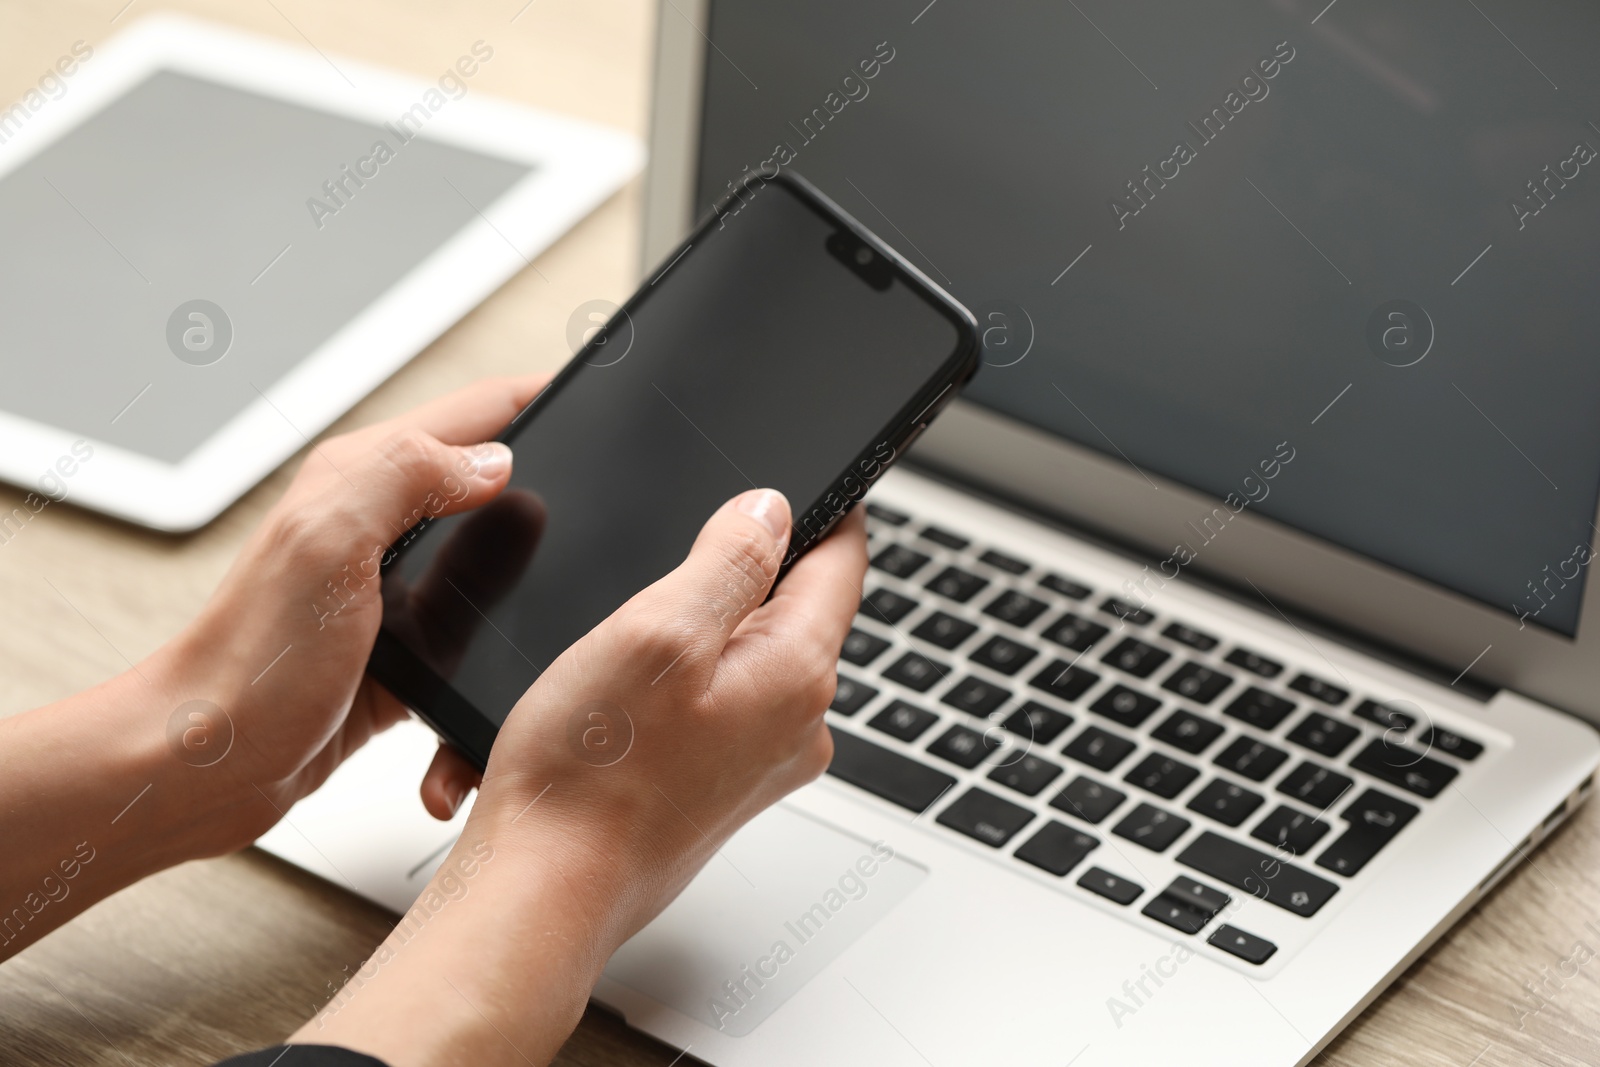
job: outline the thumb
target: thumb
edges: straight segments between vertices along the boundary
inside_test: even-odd
[[[773,489],[752,489],[726,502],[705,524],[685,561],[641,595],[650,614],[674,617],[691,630],[715,641],[718,651],[746,616],[764,602],[779,572],[790,538],[790,507],[783,494]]]
[[[344,506],[338,509],[350,532],[359,534],[363,541],[394,542],[426,518],[434,518],[476,508],[498,495],[511,477],[512,451],[503,443],[491,442],[463,447],[447,445],[420,429],[403,429],[382,440],[348,470],[347,484],[337,483]]]

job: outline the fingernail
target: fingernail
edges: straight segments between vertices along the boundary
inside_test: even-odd
[[[472,472],[475,477],[490,481],[497,479],[510,470],[512,463],[512,453],[509,447],[500,442],[488,442],[475,446],[468,451],[472,461]]]
[[[770,489],[750,490],[740,495],[736,503],[738,510],[758,520],[776,540],[782,538],[787,531],[788,519],[787,502],[781,493]]]
[[[452,790],[447,798],[448,807],[451,817],[455,815],[466,798],[468,791],[466,788],[457,788]]]

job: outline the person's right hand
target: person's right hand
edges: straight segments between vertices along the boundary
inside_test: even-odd
[[[768,602],[767,597],[787,548],[791,517],[785,498],[773,491],[751,490],[728,502],[707,522],[684,564],[637,595],[559,658],[515,706],[495,743],[473,815],[497,841],[534,828],[542,848],[556,840],[586,872],[610,868],[631,904],[618,918],[623,938],[654,916],[739,826],[775,801],[824,772],[833,746],[822,716],[836,688],[835,664],[859,603],[866,562],[864,521],[858,512],[795,565]]]
[[[709,520],[683,565],[634,597],[556,660],[514,707],[495,741],[476,806],[421,901],[451,901],[418,923],[403,923],[360,973],[374,976],[299,1032],[294,1040],[339,1043],[395,1064],[548,1062],[575,1024],[609,954],[664,907],[738,828],[770,804],[824,772],[833,746],[823,716],[836,686],[835,662],[860,600],[867,555],[864,520],[859,510],[794,566],[767,600],[788,543],[790,511],[781,494],[752,490],[723,505]],[[463,786],[440,783],[467,773],[444,757],[429,774],[437,796]]]

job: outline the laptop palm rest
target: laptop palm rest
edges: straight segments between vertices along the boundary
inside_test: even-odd
[[[927,878],[928,869],[899,855],[887,843],[866,841],[781,803],[765,812],[736,834],[672,904],[617,952],[604,970],[606,977],[733,1036],[747,1035]]]

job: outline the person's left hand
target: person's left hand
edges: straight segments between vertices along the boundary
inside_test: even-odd
[[[182,741],[197,747],[191,765],[207,801],[210,853],[241,848],[273,825],[292,804],[318,787],[341,762],[379,731],[405,718],[406,709],[364,671],[383,614],[377,566],[390,545],[421,518],[468,511],[495,499],[510,478],[511,454],[504,445],[480,443],[498,434],[549,380],[547,375],[479,382],[398,418],[319,443],[304,462],[288,491],[257,529],[200,615],[143,668],[159,676],[174,709],[190,701],[206,701],[221,708],[227,718],[198,716]],[[429,775],[428,808],[448,818],[476,778],[459,758]]]

